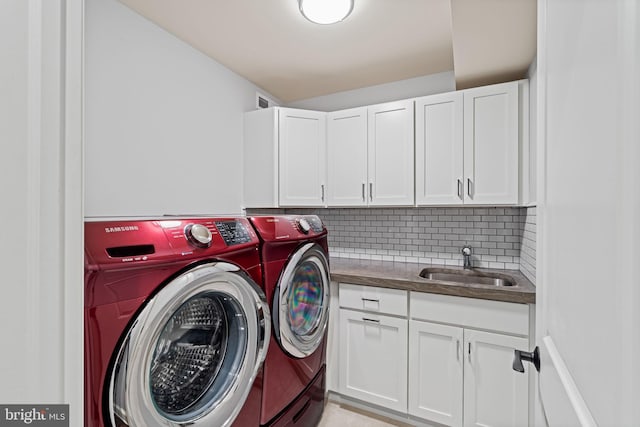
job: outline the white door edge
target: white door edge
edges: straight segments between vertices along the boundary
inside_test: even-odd
[[[574,411],[574,417],[577,425],[584,427],[597,427],[597,424],[579,390],[552,338],[548,335],[542,338],[541,359],[541,367],[539,379],[539,387],[541,391],[545,390],[545,385],[550,382],[559,383],[561,388],[565,393],[564,400],[562,397],[551,399],[553,401],[545,401],[542,392],[540,398],[546,414],[562,411],[567,417],[569,408]],[[557,387],[552,387],[557,390]]]

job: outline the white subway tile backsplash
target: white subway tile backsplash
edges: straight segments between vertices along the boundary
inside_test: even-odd
[[[535,284],[536,274],[536,241],[537,219],[537,207],[531,207],[524,210],[523,233],[520,248],[520,270],[531,282]]]
[[[472,264],[477,267],[507,269],[518,269],[535,284],[536,208],[506,208],[500,207],[488,208],[461,207],[457,208],[347,208],[274,210],[273,213],[286,213],[315,214],[321,217],[329,232],[329,245],[332,256],[341,257],[462,266],[461,248],[466,245],[473,247]],[[248,213],[270,213],[263,210]]]

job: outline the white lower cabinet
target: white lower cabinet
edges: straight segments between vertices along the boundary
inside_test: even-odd
[[[464,400],[464,426],[496,426],[515,427],[528,425],[528,406],[529,402],[528,389],[528,376],[511,370],[514,355],[514,349],[523,348],[528,348],[528,339],[493,333],[465,329]]]
[[[409,340],[411,349],[409,353],[409,391],[408,410],[409,414],[443,424],[453,426],[462,426],[463,378],[463,328],[420,321],[412,320],[409,323]]]
[[[529,387],[528,376],[511,370],[515,349],[529,348],[529,306],[521,304],[411,292],[410,297],[409,382],[409,414],[448,426],[518,427],[529,425]]]
[[[510,367],[513,360],[514,348],[528,348],[528,339],[421,321],[410,320],[409,385],[408,414],[449,426],[526,426],[528,422],[528,385],[527,376],[512,371]]]
[[[415,417],[431,423],[456,427],[517,427],[529,425],[529,375],[512,371],[514,349],[529,348],[529,317],[530,309],[529,305],[415,292],[374,287],[340,283],[339,288],[338,393]]]
[[[340,342],[339,359],[340,393],[397,411],[406,412],[407,404],[407,319],[345,309],[340,309]]]
[[[407,403],[408,299],[408,291],[341,283],[339,287],[339,303],[340,307],[338,360],[339,382],[338,390],[341,394],[397,411],[407,413]]]

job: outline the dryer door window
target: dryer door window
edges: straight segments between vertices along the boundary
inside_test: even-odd
[[[329,293],[328,263],[322,247],[312,243],[308,243],[292,255],[283,272],[275,294],[274,303],[274,324],[277,337],[282,348],[290,355],[300,358],[310,355],[318,348],[322,341],[326,327],[328,315]]]
[[[108,396],[111,421],[112,425],[163,425],[167,426],[198,425],[230,425],[240,411],[266,353],[269,329],[269,315],[264,296],[252,280],[235,266],[225,263],[203,265],[188,271],[169,283],[157,294],[149,300],[128,331],[113,367]]]

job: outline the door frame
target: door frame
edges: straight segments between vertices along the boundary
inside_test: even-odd
[[[24,341],[30,347],[23,360],[24,383],[14,387],[24,390],[25,395],[15,395],[16,403],[51,404],[69,404],[70,426],[82,426],[84,418],[84,337],[83,318],[84,296],[83,171],[84,107],[84,0],[27,0],[24,14],[16,18],[24,19],[27,42],[26,47],[27,73],[25,90],[27,135],[25,141],[15,140],[13,144],[24,144],[26,156],[24,174],[15,178],[26,180],[26,203],[19,211],[24,217],[26,249],[24,256],[29,270],[24,272],[25,300],[15,300],[15,309],[10,314],[23,321]],[[7,390],[15,388],[9,383],[4,385]]]
[[[65,0],[64,31],[65,42],[64,57],[64,127],[65,131],[64,152],[64,255],[64,285],[65,295],[63,311],[64,312],[65,356],[64,374],[65,380],[64,400],[70,403],[70,412],[71,426],[81,426],[84,419],[84,374],[83,370],[84,344],[83,310],[84,302],[84,161],[84,0]]]

